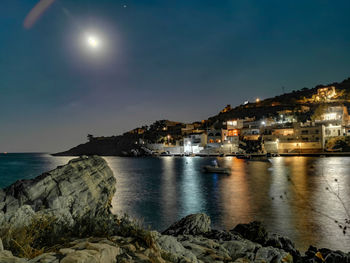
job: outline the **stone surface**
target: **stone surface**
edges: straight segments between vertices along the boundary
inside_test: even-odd
[[[102,262],[109,263],[115,263],[117,255],[121,254],[121,249],[116,246],[112,246],[108,244],[100,243],[81,242],[75,245],[68,250],[62,251],[64,255],[63,259],[59,262],[64,263],[70,263],[74,262],[78,263],[94,263],[92,262],[98,263]]]
[[[13,225],[21,225],[29,222],[32,217],[38,213],[52,215],[65,222],[73,224],[76,219],[86,216],[95,216],[101,213],[105,213],[110,207],[110,201],[115,191],[116,181],[112,171],[103,158],[96,156],[89,157],[84,156],[72,160],[66,165],[58,167],[31,180],[21,180],[4,189],[0,194],[0,200],[3,199],[1,205],[0,216],[3,211],[3,222],[11,223]]]
[[[182,260],[188,262],[198,262],[197,258],[196,257],[191,251],[186,249],[180,242],[178,242],[176,238],[171,236],[166,235],[162,235],[156,240],[161,249],[165,252],[163,253],[170,253],[166,256],[170,259],[177,262]]]
[[[271,247],[261,247],[255,252],[254,262],[293,262],[293,259],[291,255],[283,250]]]
[[[211,223],[210,217],[205,214],[201,213],[199,214],[193,214],[189,215],[177,222],[176,222],[163,232],[163,234],[170,235],[181,235],[185,234],[196,235],[204,234],[212,230],[210,225]]]
[[[0,252],[0,263],[27,263],[29,262],[25,259],[16,257],[12,255],[11,251],[5,250],[4,250]]]
[[[248,224],[239,224],[231,231],[240,234],[242,237],[252,241],[260,244],[264,244],[267,240],[268,236],[268,234],[262,223],[257,221],[254,221]]]
[[[295,260],[298,259],[300,259],[301,255],[299,251],[295,248],[294,243],[289,239],[285,237],[275,234],[270,234],[272,235],[268,235],[268,237],[264,245],[267,246],[273,246],[271,247],[282,249],[287,252],[291,254]]]
[[[302,262],[309,263],[325,262],[328,263],[350,263],[350,251],[349,253],[345,253],[339,250],[335,251],[328,249],[324,248],[318,249],[314,246],[310,246],[308,250],[305,252],[305,256],[303,257],[302,258]]]

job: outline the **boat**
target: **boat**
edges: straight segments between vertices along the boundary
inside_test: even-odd
[[[214,173],[225,174],[229,174],[231,173],[231,169],[230,168],[215,166],[207,165],[203,167],[203,171],[207,173]]]
[[[266,155],[262,156],[253,156],[253,155],[247,160],[249,161],[253,161],[266,162],[270,162],[270,161]]]

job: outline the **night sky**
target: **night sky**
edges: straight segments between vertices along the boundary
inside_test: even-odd
[[[35,23],[31,28],[24,28],[23,22],[28,13],[39,2],[35,0],[1,0],[0,12],[0,152],[46,151],[51,152],[64,150],[85,141],[88,133],[96,135],[115,135],[159,119],[166,119],[190,122],[213,116],[227,104],[237,105],[246,100],[253,100],[257,97],[265,98],[282,93],[282,86],[288,91],[342,80],[350,76],[350,1],[296,0],[285,1],[213,0],[125,1],[113,0],[56,0]],[[89,49],[82,36],[88,32],[98,36],[101,44],[97,50]]]

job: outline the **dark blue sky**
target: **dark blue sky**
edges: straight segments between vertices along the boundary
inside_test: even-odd
[[[350,1],[307,0],[265,1],[233,0],[229,1],[185,0],[168,1],[92,0],[57,0],[41,17],[31,29],[24,29],[23,20],[38,1],[34,0],[2,0],[0,12],[0,151],[56,151],[63,150],[84,141],[87,134],[104,135],[118,134],[137,126],[150,123],[158,119],[167,119],[183,121],[195,121],[214,115],[227,104],[237,105],[246,100],[275,96],[282,92],[282,85],[288,91],[342,80],[350,76]],[[101,37],[102,48],[93,54],[80,39],[85,31],[93,32]]]

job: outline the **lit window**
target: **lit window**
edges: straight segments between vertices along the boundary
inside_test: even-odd
[[[327,120],[336,120],[337,118],[337,114],[335,113],[326,113],[328,114],[324,114],[324,119]]]

